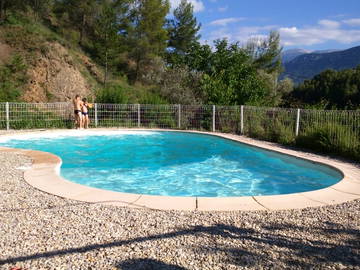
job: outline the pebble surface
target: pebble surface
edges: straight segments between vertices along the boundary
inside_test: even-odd
[[[201,212],[161,211],[146,209],[125,208],[85,203],[60,198],[37,190],[26,183],[23,177],[24,170],[32,164],[27,157],[17,154],[0,152],[0,269],[152,269],[157,270],[212,269],[346,269],[360,269],[360,200],[337,205],[288,211],[218,212]]]

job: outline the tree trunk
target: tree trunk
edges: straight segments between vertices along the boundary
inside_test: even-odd
[[[138,79],[139,76],[140,68],[141,57],[140,56],[140,52],[137,52],[136,65],[135,76],[134,83],[138,81],[139,77]]]
[[[82,20],[80,32],[80,37],[79,44],[82,45],[83,43],[83,39],[85,32],[86,20],[86,16],[84,13],[82,16]]]
[[[108,74],[108,52],[106,49],[105,56],[105,67],[104,82],[104,87],[106,87],[107,80]]]
[[[40,10],[38,9],[40,9],[39,5],[40,7],[38,0],[34,0],[33,3],[33,13],[35,21],[38,21],[39,17]]]
[[[5,19],[5,0],[0,0],[0,22],[3,22]]]

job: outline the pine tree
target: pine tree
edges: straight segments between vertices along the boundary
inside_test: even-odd
[[[252,59],[252,64],[258,71],[261,78],[265,82],[269,89],[274,100],[279,96],[278,90],[279,86],[280,88],[278,79],[282,71],[281,54],[282,48],[280,44],[280,37],[279,33],[275,31],[271,31],[267,39],[253,39],[249,41],[246,48],[248,52]]]
[[[116,12],[109,3],[105,2],[102,6],[102,9],[96,24],[96,35],[98,38],[96,41],[96,43],[101,61],[105,67],[104,79],[103,83],[106,85],[108,77],[109,59],[113,59],[116,43],[117,45],[117,37],[118,28],[116,16]]]
[[[103,1],[93,0],[56,0],[56,6],[59,13],[67,13],[69,20],[68,24],[71,28],[75,28],[79,33],[79,44],[82,45],[87,32],[93,25],[99,5]]]
[[[127,17],[129,9],[130,1],[117,1],[105,0],[101,6],[101,11],[96,21],[95,26],[95,35],[94,40],[97,51],[100,61],[105,67],[104,81],[104,85],[106,85],[108,78],[109,70],[113,64],[117,54],[119,54],[122,48],[120,43],[122,37],[127,30]]]
[[[197,21],[193,14],[193,5],[186,0],[182,0],[179,6],[173,11],[174,18],[168,21],[167,26],[169,34],[169,38],[168,45],[169,49],[168,58],[168,62],[171,64],[178,64],[183,63],[184,55],[188,53],[191,49],[195,42],[196,44],[201,37],[198,33],[201,27],[201,25],[197,23]]]
[[[2,22],[5,18],[5,1],[7,0],[0,0],[0,22]]]
[[[32,9],[34,16],[35,14],[35,19],[37,19],[43,17],[47,14],[48,14],[51,9],[53,4],[53,0],[24,0],[24,2]]]
[[[281,60],[281,56],[282,48],[280,44],[280,37],[279,33],[275,31],[271,31],[267,39],[255,39],[249,41],[247,45],[247,50],[254,60],[253,63],[256,68],[264,70],[268,73],[275,73],[280,74],[282,70]]]
[[[7,12],[11,10],[25,10],[26,8],[26,2],[22,0],[0,0],[0,23],[4,21],[5,20],[7,16]]]
[[[140,74],[145,67],[147,65],[158,56],[163,56],[166,46],[167,32],[164,27],[166,20],[166,16],[169,10],[169,4],[168,0],[148,0],[144,1],[140,0],[135,0],[134,7],[132,13],[132,26],[129,31],[128,35],[129,45],[129,56],[135,63],[135,69],[132,80],[138,82]]]

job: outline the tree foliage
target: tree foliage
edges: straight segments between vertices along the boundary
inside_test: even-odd
[[[357,68],[340,71],[328,70],[316,75],[313,79],[305,81],[294,89],[294,91],[290,93],[288,98],[289,102],[285,105],[292,106],[297,106],[304,107],[311,106],[326,109],[360,109],[360,64]]]
[[[229,44],[226,40],[217,40],[215,43],[215,50],[210,56],[203,80],[203,87],[208,96],[208,103],[216,104],[229,105],[254,104],[260,104],[264,102],[267,95],[266,89],[264,89],[264,85],[258,78],[256,68],[251,65],[251,59],[244,49],[240,47],[237,43],[233,44]]]
[[[101,4],[104,5],[108,5],[107,1],[87,0],[55,0],[55,11],[61,19],[60,21],[63,26],[67,28],[75,28],[79,33],[78,37],[78,41],[80,45],[84,45],[84,41],[85,37],[91,33],[95,25],[97,14],[101,8]]]
[[[145,1],[139,0],[134,0],[133,7],[131,14],[131,21],[132,23],[128,33],[129,53],[130,60],[134,61],[135,67],[132,80],[136,81],[140,79],[141,73],[151,64],[151,60],[158,56],[163,54],[166,48],[167,32],[164,27],[166,21],[165,18],[169,10],[169,2],[166,0],[149,0]]]
[[[119,44],[124,41],[123,36],[127,33],[129,25],[126,15],[129,11],[130,7],[130,1],[112,1],[108,0],[103,3],[100,9],[98,16],[96,17],[94,29],[94,45],[96,52],[101,64],[105,66],[104,83],[105,87],[108,79],[109,70],[116,64],[116,56],[123,51],[123,47]]]
[[[259,38],[254,38],[249,40],[246,46],[247,51],[252,57],[255,68],[264,70],[268,73],[276,73],[279,75],[282,70],[281,59],[281,54],[282,48],[280,45],[280,37],[279,33],[275,31],[271,31],[267,39]]]
[[[194,45],[198,44],[198,40],[202,37],[198,33],[201,27],[201,25],[197,23],[197,19],[194,17],[192,4],[186,0],[182,0],[179,6],[174,10],[172,19],[168,20],[167,24],[167,28],[169,35],[167,60],[169,64],[176,65],[184,64],[185,55],[189,53]]]
[[[201,85],[202,91],[206,93],[206,103],[229,105],[252,104],[258,104],[265,105],[270,104],[275,99],[272,95],[274,86],[268,83],[268,77],[274,77],[274,68],[270,67],[270,63],[274,62],[276,57],[270,58],[275,55],[272,51],[279,51],[279,43],[274,41],[270,35],[269,40],[263,42],[258,45],[254,44],[251,52],[248,47],[242,47],[237,43],[230,44],[226,39],[215,41],[213,50],[207,45],[194,44],[190,52],[186,57],[186,63],[191,69],[204,73]],[[264,49],[264,44],[268,44],[266,49]],[[275,77],[271,82],[276,79]]]

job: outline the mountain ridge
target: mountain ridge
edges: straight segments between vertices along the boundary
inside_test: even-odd
[[[289,49],[282,52],[282,61],[283,63],[287,63],[291,61],[297,57],[306,54],[314,53],[321,54],[335,52],[339,51],[343,51],[344,50],[334,49],[315,50],[309,50],[298,48],[294,48],[296,49]]]
[[[345,50],[329,52],[322,53],[316,52],[308,53],[299,55],[288,62],[284,63],[284,71],[281,76],[281,78],[287,77],[293,80],[297,84],[302,82],[307,79],[311,78],[325,70],[329,69],[338,70],[349,69],[354,68],[358,65],[360,65],[360,46],[356,46]]]

